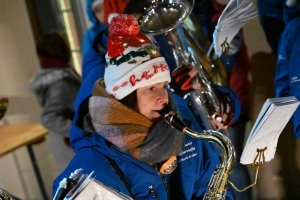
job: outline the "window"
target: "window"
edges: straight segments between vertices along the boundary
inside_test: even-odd
[[[71,0],[57,0],[62,17],[63,22],[68,38],[69,41],[72,54],[73,64],[76,70],[80,75],[81,73],[82,56],[81,54],[80,41],[78,36],[75,22],[70,1]]]

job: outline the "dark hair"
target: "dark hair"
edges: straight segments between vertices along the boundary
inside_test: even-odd
[[[70,49],[69,44],[62,34],[56,31],[52,31],[52,32],[42,35],[41,39],[37,42],[36,47],[37,54],[41,57],[48,58],[55,58],[60,59],[64,61],[69,62],[71,57],[71,53]]]
[[[137,102],[137,92],[135,89],[134,91],[122,99],[118,101],[120,101],[123,104],[127,106],[135,111],[139,112]]]

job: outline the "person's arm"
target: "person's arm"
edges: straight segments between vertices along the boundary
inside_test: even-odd
[[[83,58],[82,69],[82,80],[84,81],[88,75],[88,74],[95,73],[90,71],[93,71],[95,67],[96,68],[98,69],[98,73],[97,74],[98,78],[96,80],[100,78],[104,77],[104,71],[105,67],[103,67],[106,63],[105,56],[107,52],[107,41],[108,33],[106,29],[105,29],[99,33],[94,39],[92,43],[88,48],[86,53]]]
[[[107,32],[100,32],[94,40],[93,45],[89,49],[87,53],[84,57],[82,67],[82,84],[76,98],[74,106],[75,106],[75,116],[74,120],[82,120],[86,114],[88,110],[87,103],[89,98],[92,94],[92,92],[95,82],[99,79],[104,77],[104,74],[106,62],[105,60],[106,46],[104,46],[102,51],[99,50],[100,46],[99,45],[105,44],[107,40]],[[78,124],[78,122],[74,122],[74,125]],[[81,124],[83,122],[79,122]]]
[[[69,97],[73,95],[67,95],[74,91],[69,91],[69,89],[74,87],[68,87],[68,84],[72,84],[62,80],[53,84],[46,92],[46,101],[42,109],[41,120],[42,125],[51,132],[52,132],[68,137],[72,120],[67,118],[62,115],[62,112],[70,107],[70,106],[74,100]]]
[[[92,94],[92,92],[95,82],[100,78],[104,77],[104,73],[106,62],[104,56],[105,55],[104,50],[101,54],[97,49],[94,48],[100,40],[101,44],[105,44],[107,40],[107,35],[104,35],[102,39],[99,32],[99,35],[94,39],[94,45],[90,47],[87,53],[84,57],[82,67],[82,83],[77,95],[74,105],[75,113],[74,119],[72,123],[70,134],[70,139],[72,147],[76,151],[80,149],[80,143],[87,141],[83,139],[83,123],[84,117],[88,112],[88,102],[89,98]],[[98,40],[96,41],[97,37]]]
[[[288,96],[289,94],[289,76],[288,67],[290,58],[291,48],[292,46],[289,40],[288,35],[284,34],[283,34],[279,42],[278,54],[277,63],[274,80],[274,82],[276,97],[281,97]]]
[[[94,81],[100,78],[104,77],[104,71],[105,67],[102,67],[106,65],[105,60],[101,59],[101,58],[98,52],[94,51],[95,50],[91,47],[88,51],[85,57],[84,58],[82,68],[82,80],[85,81],[85,79],[90,79],[93,77],[97,76],[97,78],[93,79]],[[97,74],[93,74],[95,73],[96,70],[97,72]]]
[[[92,42],[89,35],[89,31],[88,29],[84,36],[82,42],[82,54],[83,58],[85,56],[87,52],[90,47],[91,45],[92,47]]]
[[[279,42],[278,49],[278,54],[277,63],[274,82],[275,86],[276,97],[290,96],[289,75],[290,57],[292,53],[293,47],[295,46],[295,42],[299,36],[300,34],[300,29],[299,22],[300,20],[292,20],[291,22],[287,24],[286,28],[282,34]]]
[[[290,59],[289,71],[290,77],[289,75],[290,82],[289,80],[290,86],[290,95],[295,96],[299,101],[300,99],[300,68],[299,70],[300,62],[300,36],[299,36],[295,43],[294,47],[292,51]],[[293,115],[292,120],[294,127],[294,132],[296,136],[300,139],[300,108],[298,105],[298,107]]]

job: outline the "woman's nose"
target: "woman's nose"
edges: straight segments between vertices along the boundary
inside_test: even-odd
[[[162,104],[168,103],[168,94],[166,90],[165,89],[161,89],[158,96],[158,103],[164,105]]]

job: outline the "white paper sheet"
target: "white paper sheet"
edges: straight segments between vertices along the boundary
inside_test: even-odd
[[[272,98],[267,100],[264,105],[250,133],[243,151],[240,161],[243,164],[252,164],[257,154],[257,149],[262,149],[266,147],[268,148],[264,153],[265,159],[265,163],[273,159],[275,154],[279,136],[284,128],[299,105],[299,101],[294,97],[284,97],[282,98]]]
[[[92,178],[91,177],[92,173],[88,175],[84,174],[83,173],[77,184],[67,195],[64,199],[65,200],[133,200],[132,198],[114,189],[109,187],[98,181]]]
[[[249,21],[255,17],[258,16],[258,12],[254,9],[253,3],[254,2],[250,0],[246,0],[240,1],[238,5],[236,0],[230,0],[219,18],[218,21],[217,25],[213,34],[213,43],[215,51],[218,56],[222,56],[222,48],[221,44],[223,44],[226,40],[229,45],[230,43],[234,37],[243,26]]]
[[[89,179],[87,183],[84,187],[79,193],[74,200],[131,200],[133,199],[119,192],[112,189],[93,179]]]

